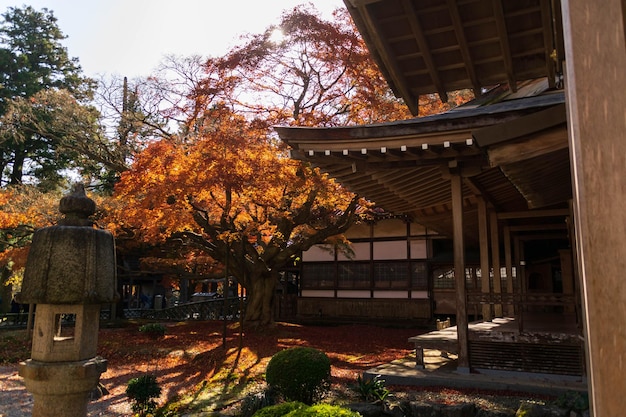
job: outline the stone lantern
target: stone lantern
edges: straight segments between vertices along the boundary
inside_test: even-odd
[[[85,416],[89,394],[96,388],[101,373],[106,370],[107,360],[97,356],[97,344],[100,309],[101,304],[113,302],[116,298],[115,286],[116,268],[114,238],[109,232],[95,228],[89,218],[95,211],[95,203],[86,196],[82,185],[77,185],[73,193],[61,199],[59,209],[66,217],[56,226],[39,229],[34,235],[25,270],[21,293],[17,296],[20,303],[33,303],[37,305],[33,333],[31,359],[20,363],[19,373],[24,379],[27,390],[34,396],[33,417],[70,417]]]

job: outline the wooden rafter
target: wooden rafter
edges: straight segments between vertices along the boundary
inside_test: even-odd
[[[504,13],[502,6],[501,0],[492,0],[492,4],[495,20],[497,30],[500,43],[505,71],[509,85],[509,87],[513,92],[517,92],[517,84],[514,75],[514,71],[511,56],[511,52],[508,37],[508,35]]]
[[[495,209],[497,212],[501,209],[491,194],[485,190],[482,186],[472,179],[467,177],[468,178],[463,178],[464,183],[475,195],[480,196],[485,203],[491,208]]]
[[[469,47],[467,41],[456,1],[454,0],[447,0],[447,3],[458,43],[468,76],[473,86],[474,93],[477,97],[481,95],[481,87],[478,81]]]
[[[546,72],[548,75],[548,81],[550,88],[554,88],[556,84],[555,64],[556,56],[556,47],[554,43],[552,28],[552,20],[551,16],[552,14],[550,0],[541,0],[541,12],[543,32],[544,42],[544,48],[546,67]],[[553,59],[553,51],[555,55]]]
[[[396,58],[390,55],[391,48],[388,41],[378,36],[371,38],[380,57],[387,67],[394,82],[398,94],[405,98],[413,96],[407,88],[407,83],[405,77],[399,67]],[[369,12],[367,5],[357,5],[363,23],[368,29],[368,33],[375,34],[382,33],[376,21]],[[407,99],[407,105],[412,113],[417,114],[417,100],[413,103]]]
[[[448,101],[447,92],[439,75],[438,69],[436,67],[427,41],[420,23],[417,17],[417,13],[410,0],[403,0],[402,4],[406,12],[412,30],[426,66],[427,67],[432,81],[439,94],[441,101],[446,102]]]

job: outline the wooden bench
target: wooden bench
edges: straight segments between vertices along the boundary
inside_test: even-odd
[[[421,369],[425,369],[424,356],[424,349],[435,349],[440,350],[445,353],[456,353],[457,349],[457,331],[456,326],[452,327],[448,327],[417,336],[410,337],[408,341],[414,344],[416,355],[416,368]]]

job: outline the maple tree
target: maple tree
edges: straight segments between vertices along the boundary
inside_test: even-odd
[[[410,113],[401,100],[395,98],[370,55],[346,9],[336,9],[331,21],[324,20],[311,6],[299,6],[282,14],[279,24],[268,27],[263,33],[245,37],[242,45],[234,48],[215,64],[225,73],[237,80],[232,97],[239,109],[273,121],[276,124],[319,126],[332,126],[384,122],[410,118]]]
[[[264,326],[272,322],[272,299],[280,271],[293,264],[302,251],[342,233],[353,223],[366,204],[317,170],[288,158],[279,144],[268,142],[268,125],[260,121],[249,121],[227,109],[217,107],[203,115],[203,124],[195,127],[197,134],[182,141],[162,140],[152,144],[140,154],[130,170],[124,172],[113,196],[124,208],[109,219],[109,227],[119,235],[132,229],[133,238],[159,243],[172,238],[220,262],[226,274],[234,276],[246,290],[248,299],[245,321]]]
[[[59,194],[50,192],[44,193],[32,186],[23,185],[0,188],[0,294],[3,310],[8,311],[12,295],[13,285],[19,285],[20,272],[26,264],[26,260],[33,233],[37,229],[55,224],[60,215],[58,211]]]
[[[271,322],[273,292],[280,272],[295,262],[301,252],[316,244],[340,240],[343,232],[360,216],[366,215],[368,205],[317,170],[289,158],[270,127],[276,124],[323,126],[384,122],[411,117],[407,109],[389,90],[345,10],[336,12],[334,22],[323,21],[313,9],[298,7],[283,15],[280,23],[259,35],[248,36],[243,44],[221,58],[167,58],[155,76],[131,82],[115,79],[98,89],[99,109],[86,107],[63,89],[40,91],[27,99],[13,98],[8,114],[22,131],[53,141],[56,151],[65,151],[67,166],[81,168],[90,178],[99,177],[110,184],[120,179],[112,199],[99,201],[101,224],[117,234],[119,250],[141,249],[145,265],[180,272],[235,276],[248,293],[247,321],[264,325]],[[18,247],[6,247],[3,256],[18,258]],[[0,218],[2,231],[12,228],[9,218]],[[97,125],[106,116],[113,116],[108,126]],[[82,127],[75,132],[66,127],[71,124]],[[279,27],[283,36],[279,38],[272,37]]]
[[[303,163],[287,158],[283,144],[276,141],[271,128],[275,124],[326,126],[390,121],[410,117],[408,109],[392,94],[345,11],[338,11],[333,22],[324,21],[313,11],[305,7],[297,7],[283,15],[279,25],[270,27],[264,33],[246,38],[246,42],[223,57],[207,59],[200,74],[197,59],[177,60],[170,56],[161,69],[174,79],[154,77],[149,80],[156,95],[163,98],[162,113],[171,121],[178,121],[180,131],[154,143],[138,155],[131,169],[123,174],[115,192],[116,215],[110,218],[109,228],[115,230],[119,241],[149,242],[152,246],[167,246],[170,256],[163,260],[150,256],[144,261],[180,272],[200,269],[205,262],[204,274],[233,275],[245,289],[248,299],[245,321],[266,325],[272,321],[272,300],[280,272],[293,265],[302,252],[314,245],[342,239],[341,235],[361,216],[366,215],[368,204],[317,170]],[[272,36],[279,27],[283,33],[278,41]],[[175,249],[171,244],[172,240],[181,244]],[[211,257],[198,263],[201,255]]]

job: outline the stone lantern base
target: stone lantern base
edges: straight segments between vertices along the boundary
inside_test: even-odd
[[[107,360],[97,357],[88,360],[69,362],[46,363],[30,359],[19,364],[19,374],[23,377],[27,390],[32,393],[34,398],[32,417],[73,417],[86,415],[86,409],[90,393],[96,388],[100,376],[107,368]]]

